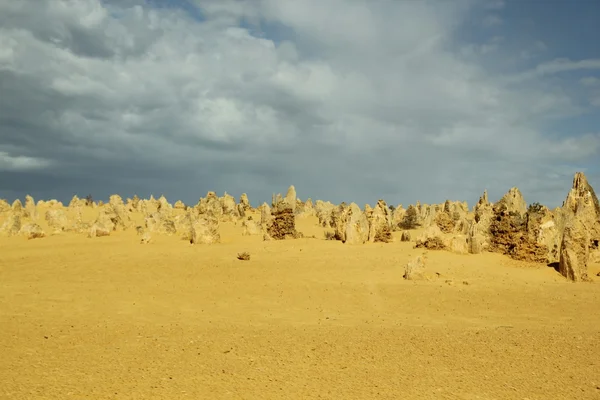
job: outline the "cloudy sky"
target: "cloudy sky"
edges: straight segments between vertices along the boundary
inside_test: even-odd
[[[564,200],[575,171],[583,171],[600,191],[600,24],[600,3],[592,1],[462,0],[61,0],[0,0],[0,196],[11,200],[29,193],[36,198],[67,200],[74,194],[102,199],[116,192],[123,196],[161,194],[193,204],[209,190],[236,195],[247,192],[254,206],[294,183],[299,196],[371,204],[381,197],[390,203],[443,202],[446,198],[466,200],[471,206],[486,187],[494,201],[514,185],[521,189],[529,203],[539,201],[554,207]]]

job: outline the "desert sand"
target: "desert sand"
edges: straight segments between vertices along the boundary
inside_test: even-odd
[[[400,232],[393,232],[392,243],[367,243],[358,247],[324,239],[326,231],[313,215],[296,219],[296,228],[305,235],[304,239],[264,241],[260,235],[243,237],[241,223],[234,221],[220,223],[220,244],[193,245],[176,235],[155,235],[149,245],[142,245],[134,229],[91,239],[84,235],[58,234],[30,241],[20,235],[0,239],[0,399],[499,399],[600,399],[600,286],[596,281],[600,263],[587,265],[592,282],[572,283],[546,264],[521,262],[497,253],[464,254],[415,248],[413,242],[400,242]],[[423,253],[427,262],[427,278],[419,280],[403,280],[405,264]],[[250,261],[237,260],[239,252],[249,252]]]

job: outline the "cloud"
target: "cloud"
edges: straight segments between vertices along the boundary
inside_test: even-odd
[[[503,24],[503,19],[497,15],[492,14],[485,16],[482,22],[483,26],[488,27],[495,27]]]
[[[48,167],[52,164],[47,160],[37,158],[39,159],[23,156],[12,156],[6,152],[0,152],[0,171],[21,171],[34,170]]]
[[[592,87],[600,87],[600,79],[596,77],[589,76],[581,79],[580,82],[583,86]]]
[[[486,4],[486,8],[488,9],[495,10],[500,10],[504,8],[506,4],[504,1],[500,0],[495,0],[497,1],[490,1]]]
[[[600,69],[600,59],[589,59],[576,61],[568,60],[570,59],[561,58],[549,62],[543,63],[537,66],[535,71],[540,74],[548,74],[569,71],[596,69]]]
[[[570,175],[599,153],[593,135],[564,137],[545,133],[544,122],[580,112],[571,96],[543,85],[545,75],[572,69],[595,69],[597,60],[572,61],[554,60],[517,75],[524,83],[514,86],[514,76],[500,76],[483,67],[483,56],[489,62],[500,39],[464,55],[454,49],[474,45],[460,41],[455,33],[469,18],[472,1],[443,2],[285,1],[197,1],[197,15],[179,7],[152,7],[152,3],[87,0],[26,0],[0,3],[0,86],[7,95],[0,98],[0,168],[13,171],[3,178],[1,196],[31,194],[44,197],[94,194],[99,199],[117,191],[126,196],[164,193],[170,198],[193,202],[210,190],[239,194],[246,191],[255,204],[295,183],[300,196],[371,203],[381,197],[393,203],[440,202],[448,198],[475,200],[486,187],[497,197],[516,184],[534,201],[560,202],[570,184]],[[548,187],[549,173],[563,177]]]

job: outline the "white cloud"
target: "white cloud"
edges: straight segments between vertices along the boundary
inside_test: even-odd
[[[580,82],[583,86],[592,87],[600,87],[600,79],[596,77],[588,76],[590,77],[585,77],[580,80]]]
[[[598,151],[589,137],[562,140],[545,137],[540,126],[548,118],[578,112],[570,96],[534,84],[508,85],[512,80],[488,72],[478,61],[478,57],[492,57],[503,41],[497,38],[484,45],[463,44],[463,57],[455,52],[454,30],[466,20],[471,2],[421,2],[319,1],[285,2],[277,0],[237,1],[197,1],[207,19],[199,22],[177,9],[152,9],[138,5],[129,8],[119,2],[42,0],[0,3],[0,82],[10,83],[11,104],[0,102],[0,120],[11,123],[0,136],[0,145],[12,146],[11,159],[47,160],[68,179],[76,173],[89,174],[90,181],[105,166],[121,171],[113,179],[154,179],[149,186],[166,185],[165,180],[150,178],[164,171],[172,176],[168,184],[178,185],[174,195],[195,198],[210,188],[266,196],[295,183],[303,195],[370,202],[385,194],[393,201],[442,201],[445,197],[474,198],[493,180],[501,191],[524,182],[532,193],[554,199],[550,193],[537,191],[547,166],[594,156]],[[597,60],[574,61],[554,60],[521,75],[536,83],[546,74],[572,69],[597,68]],[[241,17],[253,24],[285,25],[293,34],[281,41],[264,34],[258,38],[239,25]],[[527,167],[535,177],[525,182],[518,169]],[[104,183],[108,192],[122,186]],[[206,186],[189,187],[193,181],[202,181]]]
[[[488,27],[495,27],[499,26],[503,24],[503,19],[499,16],[494,14],[490,14],[485,17],[482,21],[483,26]]]
[[[557,59],[552,61],[543,63],[537,66],[535,71],[539,74],[549,74],[568,71],[582,70],[595,69],[600,69],[600,59],[590,59],[575,61],[570,60],[565,58]]]
[[[0,171],[27,171],[50,167],[51,163],[50,161],[39,158],[35,158],[23,156],[13,156],[6,152],[0,150]]]

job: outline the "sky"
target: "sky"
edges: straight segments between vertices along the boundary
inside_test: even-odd
[[[255,207],[293,184],[299,197],[363,204],[385,199],[389,204],[440,203],[447,199],[466,201],[472,206],[486,188],[493,202],[514,186],[520,188],[528,203],[540,202],[554,208],[564,201],[575,172],[584,171],[593,186],[600,190],[600,35],[600,1],[538,0],[67,0],[0,0],[0,197],[11,201],[29,194],[38,199],[68,200],[75,195],[106,199],[115,192],[124,197],[155,195],[194,204],[209,191],[236,196],[246,192]]]

